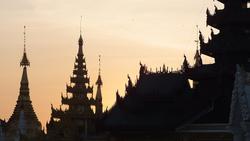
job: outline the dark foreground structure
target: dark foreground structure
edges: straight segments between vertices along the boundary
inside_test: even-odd
[[[121,98],[118,93],[115,105],[103,118],[104,130],[110,131],[113,140],[121,141],[130,140],[159,140],[182,141],[200,141],[207,140],[214,141],[249,140],[249,105],[249,101],[247,96],[249,92],[248,87],[248,77],[249,66],[250,50],[249,46],[250,40],[250,28],[249,23],[250,11],[247,7],[248,0],[218,0],[225,5],[225,9],[219,10],[215,6],[215,13],[213,16],[207,9],[207,24],[212,27],[211,32],[211,38],[206,44],[200,32],[200,50],[201,54],[206,55],[215,59],[215,63],[211,64],[203,65],[198,49],[195,56],[195,64],[191,68],[185,56],[181,71],[170,72],[163,66],[160,71],[154,72],[148,71],[147,66],[141,64],[139,80],[133,85],[129,77],[128,86],[127,84],[125,97]],[[239,81],[235,79],[237,63],[239,66]],[[219,30],[219,34],[215,35],[213,31],[215,28]],[[193,80],[193,89],[189,85],[189,80]],[[244,97],[238,96],[242,90]],[[243,86],[238,90],[238,85]],[[235,94],[232,99],[233,90]]]

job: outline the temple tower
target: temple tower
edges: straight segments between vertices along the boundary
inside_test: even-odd
[[[100,60],[101,62],[100,58],[101,60],[100,56],[101,57],[99,54],[99,68],[98,77],[96,83],[97,87],[96,98],[96,113],[95,113],[98,118],[100,118],[102,116],[103,110],[102,97],[102,93],[101,88],[103,84],[101,77],[101,64]]]
[[[17,102],[13,113],[7,123],[6,128],[6,140],[11,141],[13,141],[20,138],[20,136],[24,136],[27,138],[32,139],[36,138],[40,136],[42,132],[41,127],[41,123],[39,122],[35,112],[34,111],[31,100],[29,90],[29,84],[27,71],[27,67],[31,65],[27,57],[25,39],[25,32],[24,33],[24,50],[22,59],[20,63],[20,65],[23,69],[23,71],[20,84],[20,90]],[[25,31],[25,26],[24,25],[24,29]]]
[[[95,134],[96,129],[96,119],[101,115],[102,111],[102,99],[101,90],[102,82],[99,70],[99,74],[98,79],[96,84],[98,85],[96,99],[94,99],[93,94],[93,86],[90,85],[90,78],[89,78],[84,55],[83,50],[83,41],[81,33],[78,42],[78,52],[75,61],[74,65],[73,74],[70,78],[70,83],[66,87],[66,94],[61,96],[61,105],[59,109],[51,107],[52,112],[50,121],[46,125],[47,127],[48,139],[52,141],[52,140],[63,141],[71,141],[86,140],[90,137]],[[94,113],[93,106],[96,108],[96,114]],[[67,107],[62,109],[62,106]]]

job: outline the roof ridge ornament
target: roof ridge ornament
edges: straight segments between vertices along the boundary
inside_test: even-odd
[[[82,32],[82,17],[81,15],[80,22],[80,36],[78,41],[79,47],[82,47],[83,45]]]
[[[20,66],[24,67],[29,66],[30,66],[30,63],[27,57],[26,52],[26,26],[24,26],[24,33],[23,31],[24,37],[24,50],[22,59],[20,63]]]
[[[24,37],[24,51],[26,54],[26,26],[24,26],[24,33],[23,31]]]
[[[80,36],[82,33],[82,17],[81,15],[80,22]]]
[[[101,55],[99,55],[99,70],[98,71],[100,72],[98,72],[100,76],[101,72]]]
[[[200,34],[199,30],[200,32],[199,27],[200,26],[196,25],[197,33],[197,37],[195,41],[196,43],[196,47],[197,51],[199,47],[199,34]]]
[[[98,76],[96,83],[96,85],[101,85],[99,86],[103,85],[103,83],[101,77],[101,55],[97,56],[99,57],[99,61],[98,59],[99,63]]]

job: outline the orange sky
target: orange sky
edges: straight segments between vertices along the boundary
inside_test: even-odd
[[[30,93],[35,111],[44,126],[50,115],[50,103],[59,108],[61,92],[65,93],[66,83],[69,83],[69,78],[72,73],[74,60],[77,50],[77,41],[79,37],[79,31],[80,15],[84,16],[82,21],[84,44],[84,51],[91,80],[91,84],[94,84],[97,78],[98,68],[98,55],[101,54],[102,58],[102,76],[104,84],[103,89],[103,97],[104,107],[111,107],[115,99],[115,92],[118,88],[121,94],[124,94],[124,87],[127,80],[127,73],[135,80],[138,74],[139,64],[140,61],[155,69],[163,64],[175,68],[180,68],[183,58],[184,52],[192,64],[195,51],[196,27],[197,23],[205,33],[205,10],[213,4],[212,0],[201,1],[199,0],[133,0],[75,0],[71,1],[65,0],[20,0],[16,1],[6,0],[0,0],[0,16],[1,20],[0,33],[0,64],[1,62],[0,75],[0,118],[8,119],[13,111],[19,92],[19,86],[22,70],[19,65],[23,49],[23,26],[27,25],[27,51],[31,66],[28,70],[30,85]],[[212,61],[210,60],[203,56],[206,63]]]

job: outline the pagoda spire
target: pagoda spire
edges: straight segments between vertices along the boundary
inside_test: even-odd
[[[103,84],[101,77],[101,55],[99,55],[99,67],[98,74],[98,78],[96,82],[96,85],[100,86],[104,85]]]
[[[83,55],[83,44],[82,31],[82,26],[81,25],[82,21],[82,17],[81,15],[80,26],[80,36],[78,42],[79,47],[78,52],[78,57],[84,56]]]
[[[97,87],[96,98],[96,115],[99,116],[102,114],[103,110],[102,99],[102,95],[101,88],[103,84],[101,77],[101,55],[99,55],[99,65],[98,78],[96,82]]]
[[[23,55],[22,59],[20,63],[20,66],[23,67],[23,71],[20,84],[21,84],[20,89],[20,94],[18,100],[29,100],[30,102],[29,89],[28,75],[27,72],[27,66],[30,66],[30,63],[27,57],[26,50],[26,26],[24,26],[24,48]]]
[[[81,27],[80,29],[80,36],[78,40],[78,50],[77,55],[75,59],[74,65],[73,74],[70,78],[70,84],[66,86],[67,97],[61,96],[61,105],[67,105],[68,108],[64,109],[51,107],[52,112],[51,115],[51,121],[47,125],[47,135],[50,140],[65,140],[65,136],[61,136],[61,132],[67,133],[67,140],[86,140],[82,138],[85,138],[91,134],[87,134],[95,132],[95,119],[100,117],[96,115],[98,108],[95,109],[93,108],[99,106],[102,111],[101,101],[98,101],[93,98],[93,86],[90,85],[90,78],[88,75],[88,70],[87,70],[85,57],[83,51],[83,41]],[[61,119],[58,121],[55,119]],[[56,122],[56,124],[53,123]]]
[[[27,71],[27,67],[31,65],[27,57],[26,50],[26,33],[25,29],[26,27],[24,25],[24,49],[23,56],[21,60],[20,65],[23,69],[23,71],[20,84],[20,89],[18,99],[13,113],[7,123],[6,129],[8,133],[10,130],[11,137],[19,136],[20,135],[15,135],[15,133],[20,133],[28,137],[32,137],[39,136],[41,132],[41,124],[37,118],[36,114],[31,103],[32,103],[29,92],[29,84]],[[30,132],[25,132],[28,131]]]

